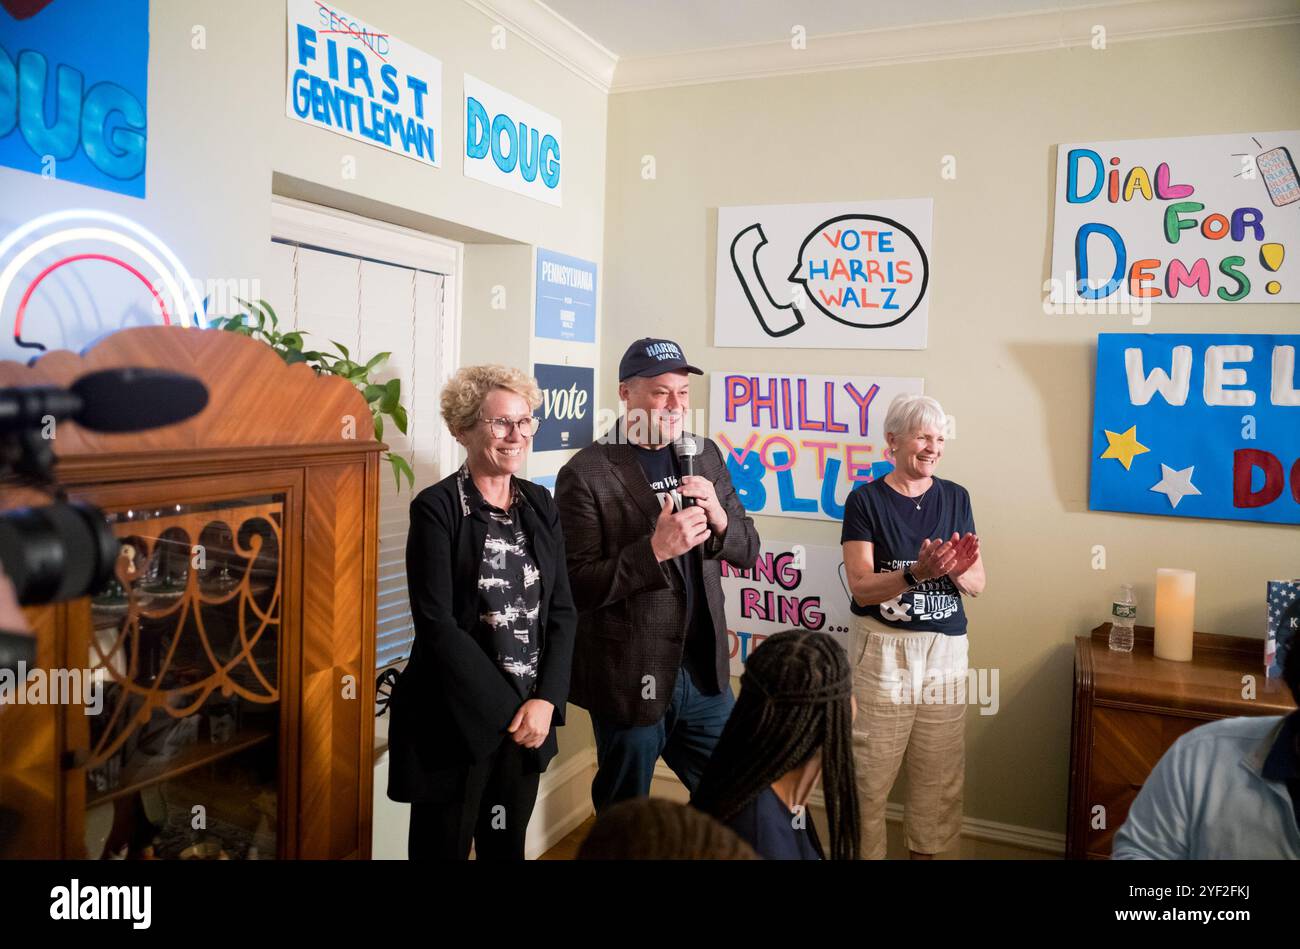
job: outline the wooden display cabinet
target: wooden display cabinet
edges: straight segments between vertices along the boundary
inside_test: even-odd
[[[1066,856],[1070,859],[1108,859],[1115,834],[1127,817],[1130,807],[1159,759],[1181,735],[1199,726],[1228,716],[1287,715],[1296,707],[1283,681],[1264,677],[1264,640],[1195,632],[1193,660],[1180,662],[1155,658],[1152,627],[1136,626],[1133,652],[1111,651],[1108,647],[1110,624],[1104,623],[1087,636],[1076,637]]]
[[[66,385],[92,370],[129,366],[168,368],[200,378],[210,390],[208,407],[189,421],[132,434],[99,434],[59,422],[55,440],[58,478],[71,497],[103,507],[120,543],[112,581],[91,597],[26,611],[37,636],[37,668],[81,672],[83,702],[0,706],[0,857],[369,858],[371,841],[374,682],[379,454],[367,404],[350,382],[288,365],[261,342],[219,331],[150,327],[118,331],[80,356],[63,351],[44,355],[30,367],[0,361],[0,386]],[[46,503],[43,496],[9,488],[3,506]]]

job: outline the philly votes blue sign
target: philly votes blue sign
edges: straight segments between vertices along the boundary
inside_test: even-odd
[[[0,0],[0,165],[141,198],[145,196],[149,30],[149,0]]]
[[[1097,510],[1294,524],[1300,523],[1300,390],[1295,370],[1300,334],[1099,334],[1091,463],[1090,509]]]

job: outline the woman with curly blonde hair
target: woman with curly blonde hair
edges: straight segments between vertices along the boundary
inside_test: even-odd
[[[412,502],[406,557],[407,581],[416,636],[412,654],[393,691],[391,702],[389,798],[411,804],[409,857],[466,859],[472,842],[478,859],[523,859],[527,826],[536,798],[540,774],[557,752],[556,728],[563,724],[576,622],[557,509],[547,489],[519,477],[539,421],[533,414],[542,399],[535,380],[516,369],[495,365],[462,367],[443,389],[440,408],[450,433],[466,449],[466,462],[451,476],[421,492]]]

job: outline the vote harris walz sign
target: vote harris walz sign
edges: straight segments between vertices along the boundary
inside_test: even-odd
[[[542,420],[532,446],[534,451],[581,449],[593,442],[593,414],[594,372],[593,368],[546,364],[535,364],[534,374],[543,395],[543,404],[536,413]]]
[[[145,195],[147,146],[149,3],[145,0],[0,0],[0,165],[144,199]]]
[[[1296,357],[1300,334],[1110,334],[1099,335],[1091,463],[1090,509],[1176,516],[1300,524],[1300,390],[1297,386]]]
[[[390,151],[434,167],[440,166],[443,130],[441,119],[442,93],[440,61],[350,14],[318,0],[287,0],[287,117]]]

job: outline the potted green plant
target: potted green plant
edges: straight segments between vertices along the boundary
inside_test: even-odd
[[[331,341],[338,354],[304,349],[304,336],[310,335],[304,330],[279,331],[277,314],[266,300],[254,302],[238,299],[246,311],[229,317],[215,317],[208,320],[209,327],[258,339],[269,346],[288,364],[305,363],[318,373],[328,373],[347,379],[361,391],[371,411],[376,440],[383,441],[384,417],[389,417],[403,435],[407,433],[408,415],[401,403],[400,380],[395,378],[381,384],[371,381],[371,375],[380,369],[390,356],[391,352],[382,352],[362,362],[359,355],[354,359],[347,348],[340,343]],[[414,483],[413,470],[405,458],[389,450],[385,456],[391,466],[399,490],[404,477],[411,488]]]

